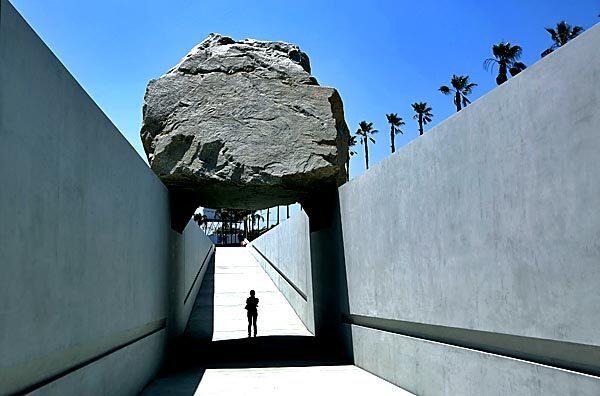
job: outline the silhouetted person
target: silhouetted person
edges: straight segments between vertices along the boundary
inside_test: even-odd
[[[248,326],[248,337],[251,337],[251,328],[253,324],[254,330],[254,338],[257,334],[257,308],[259,299],[255,297],[255,291],[250,289],[250,297],[247,298],[246,303],[245,309],[247,310]]]

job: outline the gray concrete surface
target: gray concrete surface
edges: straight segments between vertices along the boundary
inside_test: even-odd
[[[214,260],[215,248],[211,241],[194,221],[189,221],[182,235],[172,230],[170,232],[171,241],[170,273],[170,293],[168,309],[169,313],[168,330],[169,339],[173,339],[179,336],[184,332],[196,298],[207,270]]]
[[[538,62],[349,183],[339,188],[351,314],[528,337],[559,342],[566,361],[578,357],[570,351],[571,342],[597,349],[600,344],[600,287],[600,170],[598,163],[600,148],[600,50],[600,26],[596,26],[551,55]],[[376,350],[366,339],[354,341],[355,349]],[[393,367],[400,366],[402,361],[387,360]],[[421,386],[419,377],[412,380]]]
[[[280,367],[232,369],[210,369],[206,371],[194,395],[202,396],[245,395],[280,396],[330,395],[361,396],[368,394],[381,396],[402,395],[407,396],[411,394],[355,366],[349,365],[339,366]]]
[[[354,352],[355,364],[417,395],[471,395],[475,396],[514,395],[549,395],[562,396],[566,395],[595,396],[600,394],[600,379],[596,377],[524,361],[478,351],[367,328],[359,326],[352,326],[352,337],[355,345]]]
[[[31,395],[49,396],[82,395],[137,395],[140,391],[140,387],[148,381],[148,373],[156,372],[159,368],[162,361],[163,350],[162,346],[165,335],[164,330],[133,344],[89,365],[85,369],[76,371],[72,374],[59,379],[31,393]],[[130,377],[124,381],[124,373]]]
[[[314,319],[312,295],[312,280],[310,254],[309,223],[308,216],[302,211],[281,223],[273,229],[254,240],[250,245],[250,251],[261,266],[282,293],[309,330],[314,333]],[[298,294],[297,288],[305,295]],[[295,286],[290,285],[291,281]],[[280,272],[286,276],[281,276]]]
[[[52,387],[59,393],[101,394],[118,383],[120,391],[112,394],[131,394],[132,389],[141,389],[159,366],[165,339],[164,334],[170,286],[184,288],[170,283],[171,256],[168,195],[166,189],[125,139],[28,25],[6,0],[0,0],[0,189],[0,374],[0,394],[17,392],[84,364]],[[109,367],[114,358],[109,355],[99,360],[93,360],[138,338],[143,337],[138,343],[118,350],[119,359],[130,362],[126,370],[114,370]],[[185,233],[183,245],[188,246],[191,237],[198,245],[196,252],[208,246],[206,236]],[[182,268],[187,285],[195,265],[188,259]],[[88,383],[95,383],[95,390],[83,392]],[[151,361],[136,363],[137,358]]]

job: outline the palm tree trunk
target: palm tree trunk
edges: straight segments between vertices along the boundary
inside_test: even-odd
[[[266,217],[266,228],[268,231],[269,227],[269,220],[270,208],[265,209],[267,210]]]
[[[395,133],[394,128],[392,125],[390,130],[391,148],[391,153],[394,153],[395,151]]]
[[[419,129],[420,135],[423,135],[424,131],[423,130],[423,118],[422,114],[419,114],[419,118],[418,121],[419,125]]]
[[[369,167],[369,161],[368,144],[368,140],[366,136],[364,139],[365,155],[366,168],[368,171]]]
[[[458,112],[460,111],[462,107],[461,104],[461,95],[459,91],[457,89],[457,91],[455,94],[455,104]]]
[[[350,175],[350,156],[348,153],[348,156],[346,160],[346,172],[347,181],[349,181]]]
[[[508,73],[508,68],[506,63],[502,62],[500,63],[499,64],[499,73],[496,79],[497,85],[500,85],[508,80],[507,71]]]

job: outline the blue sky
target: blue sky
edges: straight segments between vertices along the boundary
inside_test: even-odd
[[[115,0],[93,1],[69,0],[10,0],[143,157],[139,134],[143,96],[148,80],[161,75],[211,32],[218,32],[238,39],[249,37],[266,40],[281,40],[297,44],[310,56],[313,73],[321,84],[338,88],[344,102],[347,122],[352,132],[356,130],[358,122],[364,119],[372,122],[381,131],[371,152],[371,163],[375,164],[390,153],[385,113],[396,112],[406,120],[405,134],[398,137],[397,146],[401,147],[419,135],[409,105],[416,101],[428,101],[433,108],[434,119],[430,127],[442,121],[455,111],[451,99],[437,91],[440,85],[448,83],[452,74],[468,74],[477,84],[472,100],[495,88],[494,76],[482,68],[483,59],[490,56],[491,45],[505,39],[524,47],[523,60],[528,66],[538,60],[540,53],[552,43],[544,28],[562,20],[588,28],[600,21],[600,0],[464,1],[280,1],[199,1]],[[365,171],[362,153],[352,161],[351,172],[354,176]]]

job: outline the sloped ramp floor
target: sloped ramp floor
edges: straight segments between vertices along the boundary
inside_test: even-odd
[[[305,327],[284,297],[246,248],[218,247],[214,267],[208,269],[199,292],[184,336],[170,358],[162,374],[147,386],[141,394],[145,396],[164,395],[319,395],[324,394],[363,395],[367,392],[379,395],[409,395],[411,394],[345,361],[334,351],[319,343]],[[247,338],[247,321],[244,306],[250,289],[254,289],[259,300],[258,338]]]

